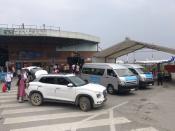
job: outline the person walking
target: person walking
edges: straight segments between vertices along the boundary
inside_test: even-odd
[[[157,75],[157,82],[158,86],[161,85],[163,85],[163,72],[159,71]]]
[[[76,65],[74,63],[72,66],[72,73],[75,74]]]
[[[80,71],[80,67],[77,63],[75,70],[76,75],[78,75]]]
[[[24,102],[24,99],[26,95],[25,92],[25,79],[22,75],[18,75],[18,79],[17,84],[18,88],[17,97],[18,102],[21,102],[19,103]]]
[[[10,72],[7,72],[6,76],[5,74],[5,79],[8,90],[9,92],[11,89],[11,84],[13,76],[14,75]]]

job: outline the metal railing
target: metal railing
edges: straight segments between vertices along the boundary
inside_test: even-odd
[[[76,32],[63,31],[59,28],[61,27],[50,26],[46,26],[44,23],[42,26],[32,25],[23,25],[25,24],[20,25],[16,25],[14,24],[10,27],[6,24],[0,24],[0,35],[4,35],[6,36],[10,35],[17,36],[45,36],[58,37],[71,38],[78,39],[82,39],[97,42],[99,43],[100,42],[100,38],[95,36],[90,35],[82,33]]]
[[[13,24],[10,26],[7,24],[0,24],[0,28],[4,28],[8,29],[9,27],[9,29],[13,28],[18,29],[42,29],[51,30],[55,30],[60,31],[60,27],[52,26],[48,26],[44,24],[42,26],[32,25],[27,25],[23,24],[19,25]]]

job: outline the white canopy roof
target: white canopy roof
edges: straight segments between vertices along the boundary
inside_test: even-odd
[[[99,58],[106,58],[111,59],[119,57],[135,51],[140,49],[145,48],[153,49],[158,51],[167,52],[165,53],[175,54],[175,49],[161,46],[153,44],[149,44],[144,42],[140,42],[128,39],[127,37],[126,40],[118,44],[116,44],[106,49],[96,53],[95,55],[94,53],[94,57]]]

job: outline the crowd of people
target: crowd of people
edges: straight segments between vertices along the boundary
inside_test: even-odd
[[[2,81],[2,92],[10,92],[11,90],[12,80],[17,78],[17,80],[16,87],[17,85],[17,99],[19,102],[23,102],[25,99],[26,94],[25,93],[26,84],[28,77],[27,79],[27,74],[25,70],[21,70],[21,74],[17,74],[19,75],[16,77],[12,71],[10,70],[9,70],[4,77],[4,79]]]
[[[52,66],[53,65],[49,66],[42,66],[43,69],[47,70],[48,73],[68,73],[79,74],[82,66],[81,65],[81,64],[76,63],[78,64],[67,65],[69,64],[64,65],[60,65],[56,64]]]
[[[26,98],[25,90],[26,86],[26,83],[30,82],[31,79],[29,78],[31,77],[28,71],[23,69],[19,69],[15,70],[14,68],[9,68],[8,71],[1,67],[0,69],[2,73],[3,72],[7,71],[6,72],[4,79],[2,81],[2,92],[9,92],[11,89],[11,84],[13,79],[17,79],[17,81],[16,85],[18,90],[17,91],[17,100],[20,102],[24,102]],[[48,66],[42,67],[45,71],[46,69],[48,73],[56,74],[61,73],[71,73],[76,74],[76,75],[80,73],[80,68],[81,68],[79,64],[67,65],[63,67],[60,67],[60,65],[56,64],[52,66]]]

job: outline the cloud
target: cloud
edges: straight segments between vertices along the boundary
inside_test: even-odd
[[[21,0],[16,1],[14,0],[0,0],[1,5],[0,12],[1,24],[19,24],[23,23],[33,25],[40,25],[44,24],[49,25],[60,26],[62,30],[75,31],[95,35],[101,37],[101,42],[100,46],[104,48],[121,41],[127,36],[133,39],[148,42],[155,42],[166,44],[171,47],[175,48],[174,44],[175,24],[175,16],[174,18],[175,10],[175,0],[150,0],[152,1],[144,0],[31,0],[27,1]]]

